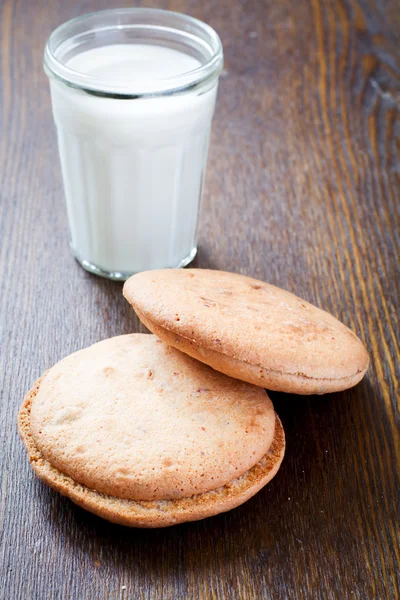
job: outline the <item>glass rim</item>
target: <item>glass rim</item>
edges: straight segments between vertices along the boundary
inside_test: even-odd
[[[152,96],[169,95],[184,92],[197,87],[214,78],[218,77],[223,67],[223,52],[221,40],[215,30],[207,24],[186,14],[162,9],[139,7],[108,9],[86,13],[65,22],[52,31],[46,43],[44,55],[44,67],[46,74],[70,86],[99,95],[106,97],[134,98]],[[134,15],[150,16],[169,17],[191,24],[207,36],[208,43],[198,35],[186,31],[177,27],[171,27],[155,23],[147,24],[143,23],[122,25],[114,24],[96,28],[96,31],[102,31],[124,29],[132,29],[139,27],[155,31],[174,32],[181,33],[188,39],[197,40],[200,45],[207,45],[212,53],[205,63],[194,69],[184,73],[164,78],[152,82],[144,79],[133,82],[112,82],[90,75],[79,72],[67,66],[56,57],[56,52],[66,40],[73,39],[74,35],[63,37],[69,28],[81,22],[89,21],[95,17],[127,16]]]

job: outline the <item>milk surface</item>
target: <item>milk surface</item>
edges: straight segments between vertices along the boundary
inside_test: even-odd
[[[124,81],[128,82],[140,79],[163,79],[191,71],[202,65],[200,61],[193,57],[171,48],[146,44],[120,44],[100,47],[80,53],[68,61],[67,66],[79,72],[112,82]]]
[[[179,266],[195,253],[197,220],[204,178],[210,127],[215,101],[217,86],[205,92],[197,90],[182,94],[150,98],[124,99],[104,97],[73,88],[52,79],[51,84],[53,111],[57,129],[61,162],[70,228],[71,245],[76,257],[106,272],[128,274],[147,269]],[[66,63],[69,68],[108,82],[132,82],[150,79],[154,82],[190,71],[200,66],[198,59],[173,49],[154,45],[126,44],[100,47],[79,54]]]

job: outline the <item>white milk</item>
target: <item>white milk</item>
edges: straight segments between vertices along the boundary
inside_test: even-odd
[[[215,101],[217,85],[205,92],[197,90],[181,94],[155,98],[117,99],[91,94],[51,79],[52,104],[57,131],[73,253],[87,267],[92,266],[114,276],[155,268],[183,266],[195,256],[197,220],[204,178],[210,127]],[[101,47],[82,52],[66,63],[69,68],[109,82],[150,78],[156,84],[157,80],[191,71],[201,64],[197,59],[173,49],[154,45],[126,44]]]

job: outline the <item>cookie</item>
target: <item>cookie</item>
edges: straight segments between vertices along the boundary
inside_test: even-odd
[[[19,415],[19,429],[34,470],[43,481],[86,509],[113,522],[135,527],[160,527],[203,518],[229,510],[249,499],[277,473],[284,454],[285,440],[281,424],[266,393],[260,388],[227,377],[167,345],[152,334],[131,334],[108,339],[68,356],[49,370],[26,396]]]
[[[164,269],[144,272],[134,275],[125,283],[123,293],[147,328],[169,344],[217,370],[232,377],[272,390],[301,394],[319,394],[344,390],[355,385],[362,379],[369,365],[369,359],[365,347],[353,332],[331,315],[283,289],[242,275],[219,271],[196,269]]]

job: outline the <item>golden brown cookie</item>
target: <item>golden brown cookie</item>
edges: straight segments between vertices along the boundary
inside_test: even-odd
[[[133,334],[105,340],[69,356],[50,369],[27,395],[19,414],[19,429],[34,470],[46,483],[85,508],[111,521],[136,527],[159,527],[207,517],[234,508],[252,496],[275,475],[283,458],[285,443],[283,429],[265,392],[259,388],[229,378],[170,347],[152,335]]]
[[[143,272],[133,276],[125,283],[123,292],[143,323],[154,333],[169,344],[225,374],[272,390],[303,394],[319,394],[343,390],[352,387],[362,379],[369,365],[368,355],[362,343],[352,331],[331,315],[289,292],[266,283],[241,275],[219,271],[196,269],[168,269]]]

